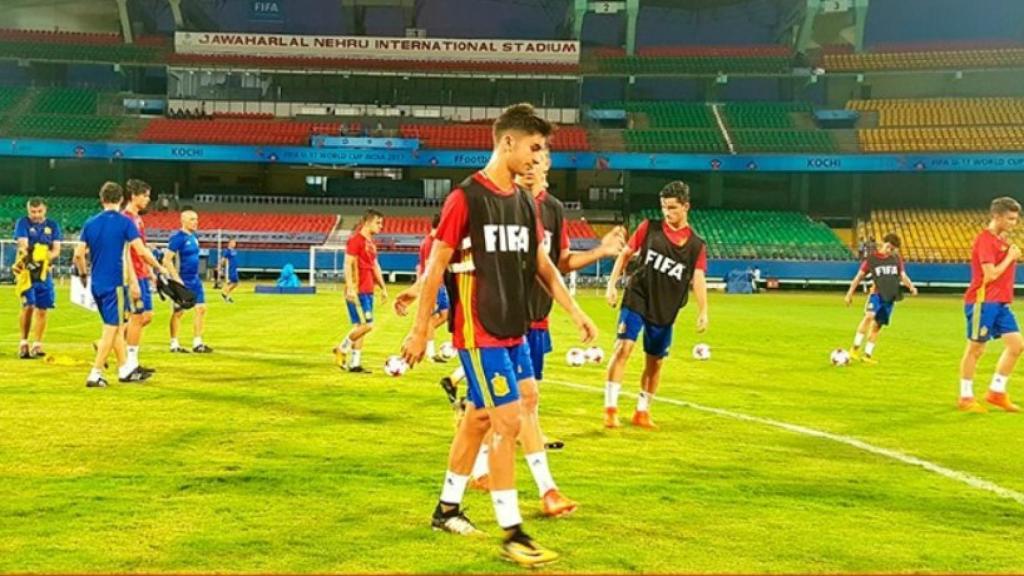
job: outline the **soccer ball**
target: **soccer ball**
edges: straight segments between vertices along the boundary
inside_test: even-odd
[[[396,377],[404,375],[409,368],[408,364],[401,356],[393,355],[388,357],[385,362],[384,369],[385,373],[391,376]]]
[[[604,351],[600,347],[594,346],[589,348],[584,352],[586,360],[590,362],[595,364],[599,364],[603,362],[604,358]]]
[[[848,352],[843,349],[836,349],[831,352],[830,359],[832,365],[838,367],[850,365],[851,358]]]
[[[566,361],[569,366],[578,367],[585,365],[587,359],[586,354],[581,348],[570,348],[566,354]]]
[[[451,342],[445,342],[440,345],[438,352],[441,357],[447,360],[451,360],[456,356],[457,352]]]
[[[707,344],[703,343],[699,343],[693,346],[692,355],[694,359],[701,361],[705,361],[710,359],[711,355],[711,349]]]

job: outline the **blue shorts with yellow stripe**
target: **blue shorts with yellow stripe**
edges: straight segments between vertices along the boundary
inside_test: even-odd
[[[520,400],[519,381],[534,378],[528,343],[524,342],[515,346],[458,350],[468,385],[467,398],[479,409],[501,406]]]
[[[986,303],[965,304],[965,314],[967,326],[967,339],[977,342],[984,342],[994,338],[999,338],[1003,335],[1020,331],[1015,316],[1007,303],[1002,303],[984,302]]]
[[[373,322],[373,313],[374,295],[371,293],[360,293],[358,296],[358,305],[352,302],[346,301],[349,315],[352,324],[360,325],[361,324],[369,324]]]
[[[122,322],[122,311],[125,310],[125,304],[127,300],[126,287],[119,286],[98,291],[94,289],[92,293],[98,311],[102,319],[103,324],[109,326],[120,326]]]

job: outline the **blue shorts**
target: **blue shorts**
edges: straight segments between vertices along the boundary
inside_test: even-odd
[[[531,328],[527,334],[526,340],[529,345],[531,362],[535,379],[539,381],[543,380],[543,374],[545,355],[553,351],[552,342],[549,330],[545,329],[535,329]]]
[[[228,275],[228,282],[232,284],[239,284],[239,275],[236,267],[235,269],[230,269]]]
[[[125,299],[125,310],[131,314],[141,314],[145,312],[151,312],[153,309],[153,303],[151,289],[151,283],[149,279],[139,279],[139,285],[141,294],[140,299],[137,303],[128,298]]]
[[[32,307],[43,310],[53,309],[55,306],[55,291],[52,278],[46,280],[41,282],[34,282],[29,289],[22,293],[21,298],[23,308]]]
[[[623,340],[636,341],[642,328],[644,333],[643,340],[643,347],[646,354],[662,358],[667,356],[672,339],[673,325],[658,325],[648,322],[641,314],[623,306],[620,313],[618,325],[617,338]]]
[[[350,319],[352,324],[373,324],[373,313],[374,295],[370,293],[365,294],[361,293],[358,296],[359,305],[346,301],[347,306]]]
[[[967,325],[967,339],[978,342],[985,342],[991,339],[1000,337],[1005,334],[1012,333],[1020,331],[1014,314],[1007,303],[983,303],[979,304],[965,304],[965,313]]]
[[[111,288],[100,291],[92,290],[93,298],[96,304],[104,325],[113,326],[120,326],[122,319],[122,311],[126,309],[126,288],[122,286]]]
[[[866,312],[873,312],[875,322],[880,326],[885,326],[890,324],[891,319],[895,304],[895,301],[885,302],[879,294],[873,293],[869,297],[865,309]]]
[[[435,307],[433,311],[435,315],[450,310],[450,304],[446,288],[445,286],[441,286],[437,294],[435,302]]]
[[[468,392],[467,396],[477,409],[502,406],[519,400],[519,382],[533,377],[533,370],[530,359],[530,347],[525,343],[505,348],[481,348],[466,350],[459,350],[459,356],[466,374]]]
[[[198,276],[190,278],[182,278],[183,285],[189,290],[195,294],[195,301],[196,305],[201,305],[205,304],[205,293],[202,281]]]

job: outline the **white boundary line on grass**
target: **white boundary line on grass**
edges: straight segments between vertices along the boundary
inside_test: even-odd
[[[944,477],[967,485],[973,488],[990,492],[1024,506],[1024,493],[1003,487],[989,481],[967,473],[951,469],[901,452],[876,446],[854,438],[780,421],[674,399],[658,395],[657,401],[733,419],[781,429],[797,434],[828,440],[855,448],[879,456],[921,468]],[[544,379],[543,384],[554,384],[566,387],[590,392],[603,393],[603,388],[585,385],[559,380],[550,380]],[[636,394],[623,392],[622,395],[635,398]]]

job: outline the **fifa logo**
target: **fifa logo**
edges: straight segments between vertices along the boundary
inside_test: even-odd
[[[889,276],[898,274],[898,267],[894,265],[884,265],[880,266],[876,266],[873,273],[877,276]]]
[[[686,268],[684,264],[676,261],[653,250],[647,250],[644,264],[659,272],[665,274],[679,281],[683,281],[683,274]]]
[[[486,225],[482,228],[486,252],[529,252],[530,231],[528,227],[517,225]]]

